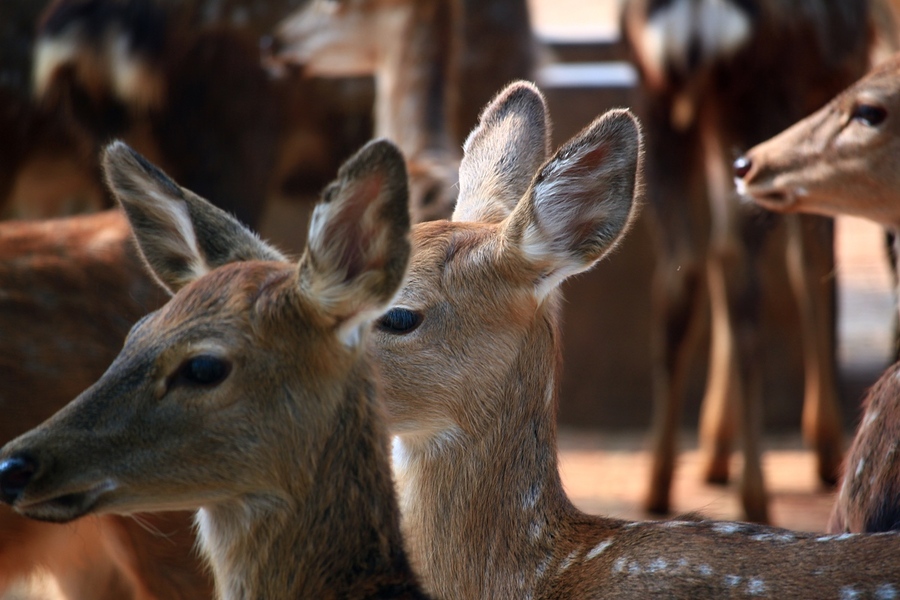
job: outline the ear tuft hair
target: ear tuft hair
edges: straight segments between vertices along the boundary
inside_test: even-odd
[[[281,253],[263,242],[252,232],[230,215],[189,191],[180,187],[164,173],[122,141],[110,143],[104,151],[102,162],[107,184],[122,207],[131,225],[140,252],[151,272],[166,289],[173,293],[209,271],[224,264],[241,260],[283,260]]]
[[[460,188],[458,201],[453,217],[453,221],[499,222],[509,214],[526,191],[535,171],[548,157],[551,126],[543,96],[534,84],[520,80],[506,87],[482,112],[479,124],[468,137],[464,146],[465,154],[460,166]]]
[[[300,280],[302,290],[340,323],[342,339],[349,345],[359,339],[360,327],[379,314],[395,295],[405,275],[410,249],[408,237],[410,226],[408,191],[405,161],[399,150],[387,140],[373,140],[341,166],[336,180],[327,187],[312,216],[307,250],[300,262]]]
[[[516,208],[507,226],[507,235],[528,259],[545,272],[541,280],[542,293],[552,289],[570,275],[588,269],[616,245],[631,224],[637,211],[637,197],[639,192],[642,154],[642,136],[638,120],[628,110],[614,110],[606,113],[561,147],[536,175],[529,193]]]

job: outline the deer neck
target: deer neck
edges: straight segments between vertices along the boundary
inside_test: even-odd
[[[375,112],[376,136],[388,138],[398,144],[408,158],[417,157],[424,153],[450,151],[452,145],[448,128],[448,119],[452,113],[448,104],[452,90],[455,59],[450,2],[414,2],[393,17],[403,21],[395,30],[401,33],[394,39],[385,40],[375,77],[376,87]]]
[[[347,386],[338,406],[331,436],[318,448],[282,448],[283,455],[295,457],[294,463],[285,466],[285,481],[302,480],[304,484],[264,496],[247,497],[201,509],[197,515],[201,545],[211,565],[220,597],[224,600],[301,597],[308,598],[417,597],[416,582],[405,555],[400,530],[399,517],[388,460],[387,435],[371,381],[361,380]],[[309,460],[301,460],[304,451],[318,454],[311,470]]]
[[[556,370],[548,357],[558,357],[555,311],[545,311],[526,334],[519,353],[504,376],[501,387],[485,386],[481,388],[502,389],[498,397],[477,399],[496,408],[496,420],[476,437],[465,433],[426,440],[401,435],[394,442],[394,464],[397,475],[404,532],[413,562],[428,591],[438,597],[475,598],[528,597],[542,584],[546,570],[568,554],[568,524],[580,515],[565,495],[558,472],[556,428]]]

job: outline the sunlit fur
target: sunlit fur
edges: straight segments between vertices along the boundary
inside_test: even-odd
[[[638,190],[642,134],[632,115],[618,110],[599,118],[534,169],[529,183],[523,184],[513,165],[534,155],[534,148],[522,149],[520,140],[541,140],[543,102],[533,86],[519,83],[500,94],[471,138],[461,171],[490,182],[466,181],[461,190],[525,185],[516,206],[505,208],[507,193],[481,197],[460,194],[460,212],[487,215],[487,220],[426,223],[414,227],[410,275],[394,303],[422,314],[421,324],[406,335],[376,330],[374,350],[382,366],[390,425],[397,437],[393,449],[403,521],[412,559],[430,593],[444,598],[632,598],[827,597],[847,593],[872,594],[900,589],[900,565],[890,557],[900,549],[900,536],[825,538],[756,525],[687,519],[671,522],[630,522],[587,515],[574,508],[563,491],[557,466],[556,423],[559,354],[558,289],[543,290],[547,274],[582,272],[595,264],[628,226]],[[493,116],[516,114],[514,121],[538,129],[523,134]],[[543,242],[530,241],[525,253],[522,232],[530,228]],[[506,162],[490,157],[489,147],[505,152]],[[550,204],[541,182],[554,182]],[[584,169],[598,172],[598,178],[583,177]],[[465,162],[477,159],[485,171]],[[566,231],[568,246],[557,238]]]

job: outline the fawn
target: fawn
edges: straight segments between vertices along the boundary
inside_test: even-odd
[[[175,295],[169,302],[134,325],[119,356],[96,383],[43,425],[7,444],[0,453],[0,497],[25,516],[64,523],[88,514],[196,509],[201,549],[210,563],[220,598],[422,598],[404,553],[389,463],[388,440],[377,395],[377,374],[364,353],[370,322],[394,295],[403,278],[409,254],[406,173],[402,156],[391,143],[375,140],[346,162],[313,214],[307,247],[298,264],[290,263],[226,213],[179,186],[121,142],[105,151],[104,166],[109,185],[131,221],[140,251],[154,277]]]
[[[384,373],[384,396],[394,440],[394,459],[405,535],[414,565],[431,595],[449,598],[646,598],[655,593],[671,598],[778,597],[893,597],[900,592],[900,564],[892,557],[900,548],[900,537],[890,534],[825,537],[751,524],[707,521],[631,522],[582,514],[567,499],[558,474],[556,439],[559,283],[589,268],[614,247],[633,220],[640,186],[641,132],[631,113],[616,109],[599,118],[549,157],[549,122],[542,96],[531,84],[517,83],[503,91],[484,111],[480,124],[466,140],[460,172],[460,194],[453,221],[424,223],[412,228],[413,251],[407,280],[391,308],[377,323],[374,348]]]
[[[817,112],[770,139],[752,148],[734,163],[736,185],[741,193],[767,209],[784,213],[807,212],[832,216],[851,215],[867,218],[884,226],[894,233],[895,247],[900,225],[900,134],[895,108],[900,108],[900,55],[894,55]],[[855,438],[845,460],[843,477],[829,529],[833,531],[881,531],[900,528],[900,457],[896,456],[900,417],[898,413],[898,363],[886,371],[869,392],[864,402],[865,409]]]

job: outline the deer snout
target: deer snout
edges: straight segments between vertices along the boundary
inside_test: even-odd
[[[747,176],[752,168],[752,160],[746,155],[742,155],[735,160],[733,164],[733,171],[735,178],[742,179]]]
[[[0,500],[8,504],[13,504],[21,495],[38,470],[37,462],[31,457],[24,455],[15,455],[0,463]]]

